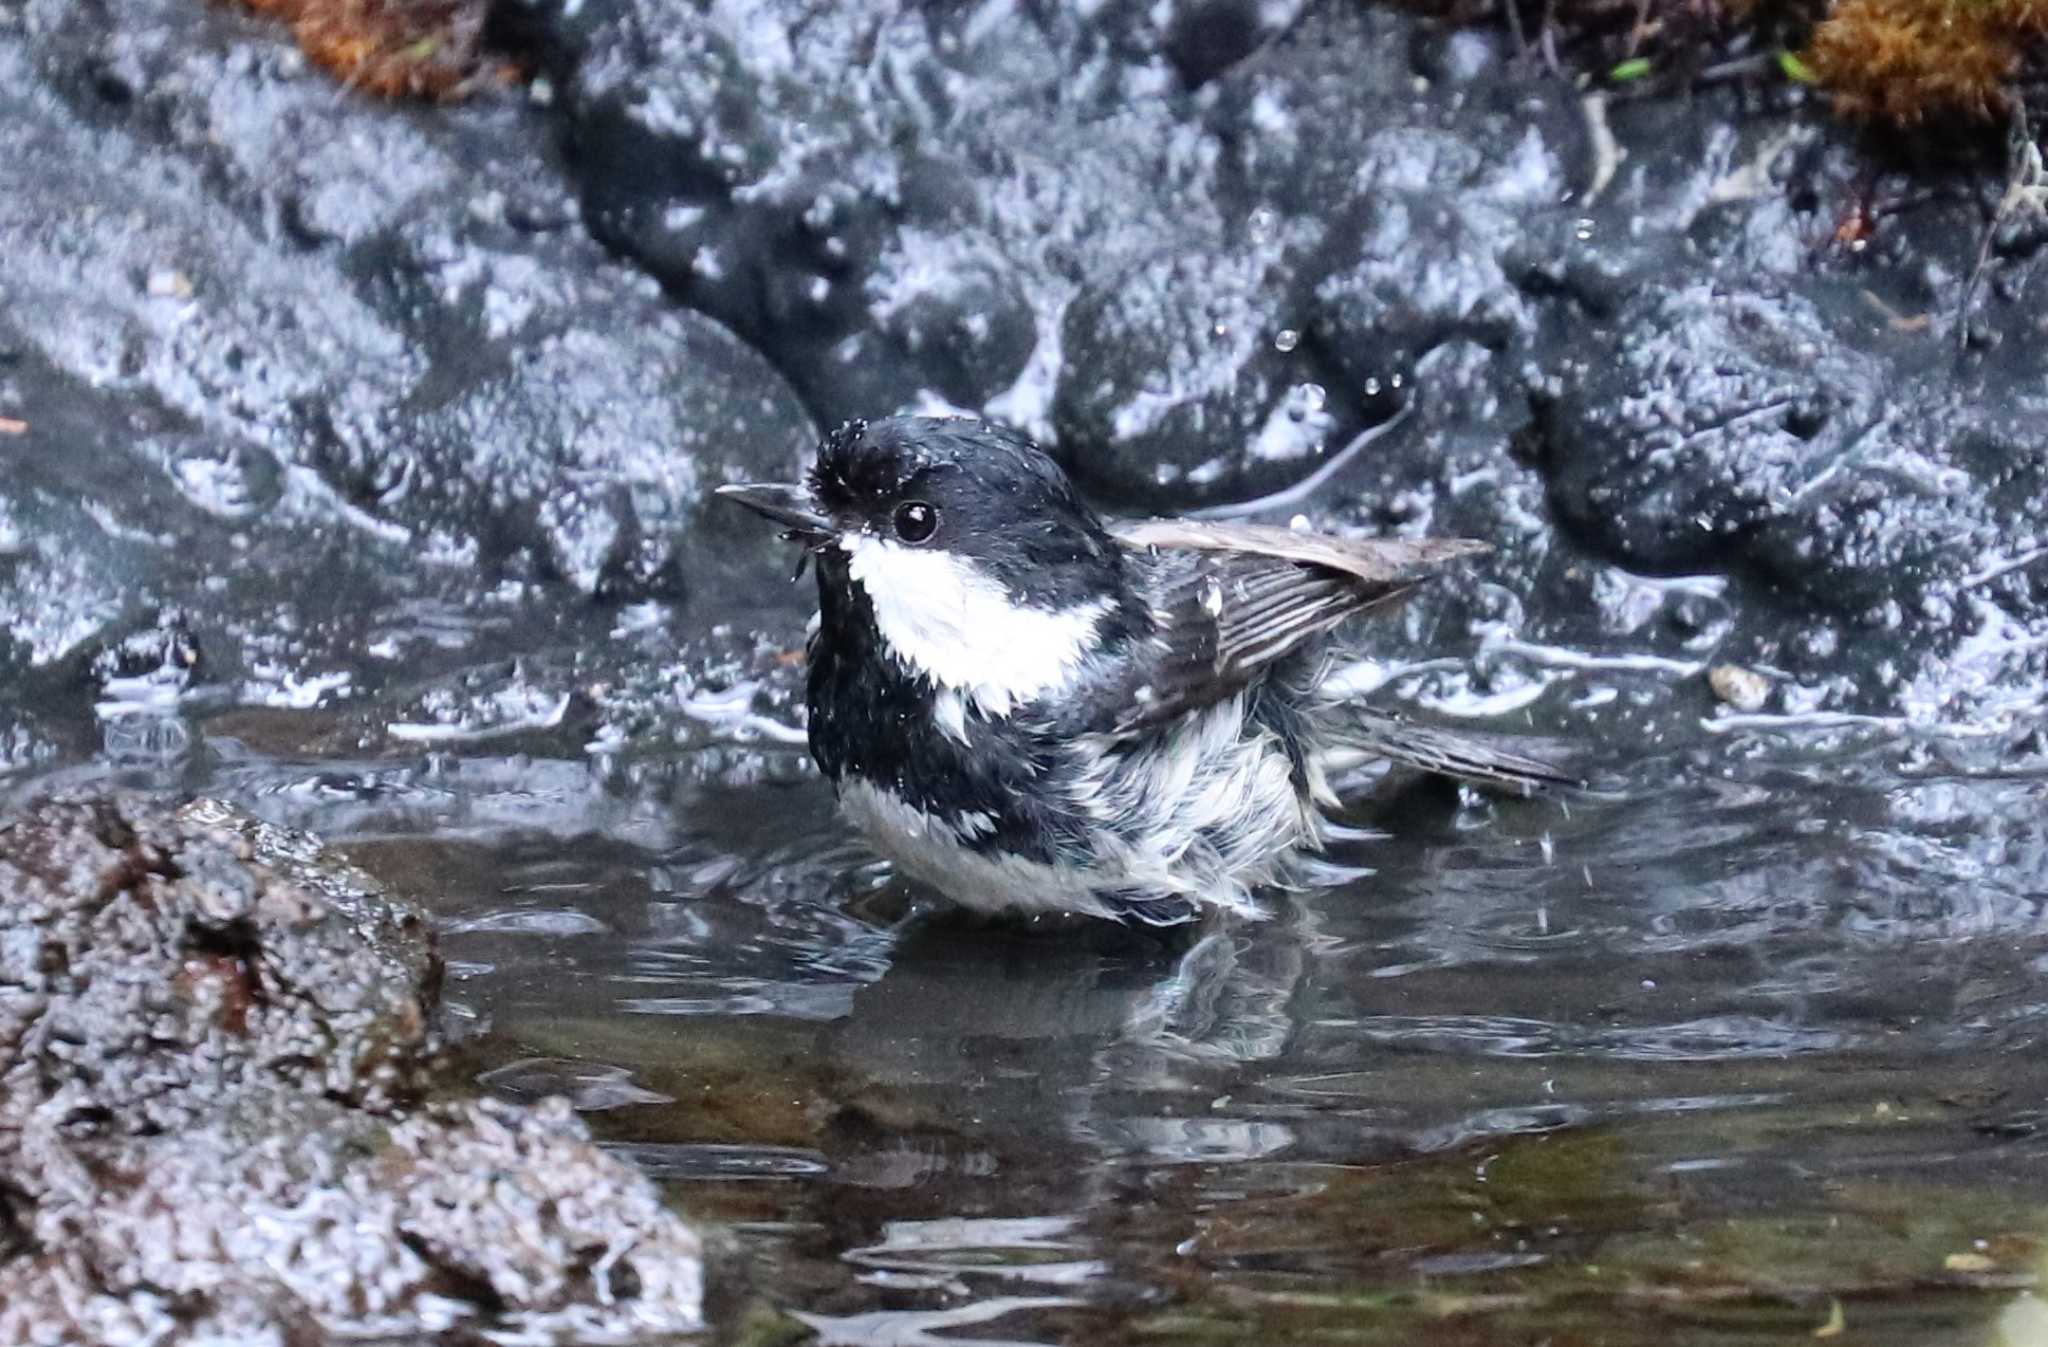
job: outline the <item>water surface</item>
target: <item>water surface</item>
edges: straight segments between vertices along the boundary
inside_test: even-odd
[[[270,818],[319,831],[438,915],[464,1069],[516,1099],[562,1091],[687,1211],[736,1233],[719,1334],[767,1333],[764,1306],[801,1318],[823,1343],[1768,1341],[2041,1342],[2032,1287],[2048,1222],[2042,969],[2048,957],[2048,778],[1880,740],[1826,756],[1787,743],[1632,765],[1614,790],[1579,800],[1490,801],[1429,783],[1386,783],[1352,822],[1393,833],[1332,848],[1333,887],[1275,898],[1268,922],[1167,933],[970,921],[908,896],[846,841],[799,749],[752,740],[622,764],[551,741],[341,757],[312,714],[184,723],[153,766],[131,751],[125,780],[225,795]]]

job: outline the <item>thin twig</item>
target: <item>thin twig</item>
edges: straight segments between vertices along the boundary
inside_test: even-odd
[[[1775,56],[1771,53],[1758,53],[1725,61],[1702,69],[1694,76],[1692,81],[1695,86],[1712,84],[1725,80],[1745,77],[1764,72],[1774,64]]]
[[[1959,304],[1956,322],[1958,351],[1968,350],[1970,312],[1980,281],[1988,266],[1997,233],[2006,220],[2020,214],[2048,215],[2048,168],[2044,168],[2043,155],[2030,130],[2023,102],[2016,98],[2012,102],[2012,118],[2009,133],[2009,165],[2005,192],[1982,234],[1977,256]]]
[[[1554,78],[1565,80],[1556,44],[1556,0],[1545,0],[1540,41],[1548,71]]]
[[[1519,0],[1503,0],[1507,21],[1516,46],[1518,58],[1526,56],[1529,49],[1519,10]]]

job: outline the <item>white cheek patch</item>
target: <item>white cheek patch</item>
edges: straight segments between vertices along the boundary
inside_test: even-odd
[[[1049,612],[1012,600],[1001,586],[967,560],[943,551],[914,549],[864,532],[841,537],[840,545],[849,555],[849,574],[867,593],[881,636],[904,663],[990,717],[1004,717],[1016,706],[1066,683],[1082,663],[1113,600],[1103,599]],[[945,726],[956,738],[965,739],[964,725]]]

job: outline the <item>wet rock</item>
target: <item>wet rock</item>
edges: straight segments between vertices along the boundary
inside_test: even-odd
[[[1670,572],[1721,565],[1772,519],[1794,510],[1863,439],[1879,419],[1884,390],[1882,364],[1841,344],[1811,300],[1776,286],[1757,290],[1700,281],[1684,287],[1647,289],[1617,317],[1611,357],[1565,368],[1566,391],[1549,410],[1544,439],[1554,498],[1566,522],[1596,548],[1639,570]]]
[[[976,409],[1015,384],[1024,375],[1039,337],[1032,310],[1012,269],[980,243],[958,244],[934,237],[919,241],[914,252],[887,258],[870,283],[871,311],[885,339],[919,370],[930,391],[952,406]]]
[[[48,803],[0,824],[0,891],[6,894],[0,951],[0,1139],[33,1123],[84,1133],[148,1133],[186,1126],[230,1092],[259,1086],[317,1093],[369,1107],[389,1107],[407,1090],[426,1046],[435,973],[424,916],[306,838],[201,802],[174,816],[119,798],[90,798]]]
[[[801,47],[786,38],[794,14],[774,15],[764,7],[713,14],[631,3],[587,16],[577,4],[530,5],[526,20],[555,58],[576,140],[586,214],[598,235],[633,257],[678,297],[773,353],[823,420],[854,413],[848,408],[900,399],[908,372],[867,323],[868,286],[880,274],[879,255],[901,219],[923,208],[934,225],[944,222],[948,192],[912,153],[899,158],[878,137],[904,124],[901,107],[850,101],[867,93],[860,82],[811,79],[806,65],[853,67],[878,39],[865,15],[823,13],[804,16]]]
[[[1116,502],[1166,506],[1248,499],[1278,490],[1300,479],[1360,430],[1366,414],[1357,399],[1335,397],[1325,386],[1330,375],[1300,342],[1306,296],[1288,294],[1290,279],[1275,254],[1226,257],[1177,253],[1155,258],[1068,308],[1061,345],[1071,364],[1053,411],[1064,455],[1081,484]],[[1191,446],[1214,447],[1215,457],[1190,463]]]
[[[780,563],[721,545],[708,490],[728,476],[784,476],[812,441],[812,426],[778,374],[709,318],[668,305],[650,282],[618,268],[576,227],[577,205],[535,117],[509,94],[431,119],[342,97],[271,26],[167,0],[127,8],[116,25],[60,5],[31,5],[0,31],[0,293],[0,415],[26,423],[25,449],[0,463],[0,659],[35,674],[121,648],[173,610],[206,659],[204,695],[301,705],[375,695],[395,672],[372,648],[411,645],[413,677],[457,667],[493,622],[419,636],[421,609],[497,609],[526,630],[609,624],[590,607],[657,600],[691,609],[704,625],[746,609]],[[91,707],[58,677],[36,691]]]
[[[419,1335],[467,1322],[540,1338],[671,1334],[699,1328],[702,1272],[699,1242],[638,1173],[595,1147],[565,1101],[413,1103],[425,1082],[438,968],[423,915],[312,839],[203,799],[173,813],[133,797],[76,797],[41,803],[0,824],[0,1342],[318,1342],[340,1337]]]
[[[379,722],[427,724],[485,668],[562,717],[558,742],[702,742],[673,708],[705,680],[773,682],[762,644],[791,640],[807,605],[754,525],[704,501],[726,476],[786,476],[824,422],[906,408],[978,411],[1031,429],[1113,510],[1252,509],[1365,531],[1458,528],[1497,545],[1490,568],[1419,598],[1401,638],[1482,656],[1472,706],[1544,712],[1529,688],[1705,715],[1702,659],[1780,668],[1831,706],[1950,715],[2044,675],[2036,532],[2025,506],[2038,445],[2039,229],[2015,214],[1997,229],[1978,285],[1974,243],[2003,186],[1974,172],[1878,163],[1852,135],[1719,83],[1685,101],[1588,95],[1520,60],[1510,37],[1381,8],[1185,0],[1143,7],[992,6],[880,12],[766,0],[716,6],[517,0],[498,15],[543,72],[532,91],[420,114],[339,95],[271,26],[169,0],[124,6],[119,21],[39,0],[0,21],[0,408],[35,453],[0,456],[0,664],[39,712],[63,700],[75,721],[44,741],[112,745],[128,760],[184,760],[174,734],[144,731],[133,705],[357,706],[358,747],[403,747]],[[153,631],[171,611],[206,658],[189,680],[76,677],[95,657]]]
[[[1129,509],[1218,504],[1260,497],[1313,476],[1336,449],[1397,409],[1403,374],[1435,343],[1473,333],[1499,348],[1530,326],[1497,262],[1526,206],[1556,200],[1578,126],[1558,99],[1491,93],[1491,61],[1451,62],[1444,70],[1474,91],[1466,135],[1446,132],[1414,105],[1404,23],[1353,7],[1312,14],[1290,5],[1184,4],[1074,16],[1005,8],[974,17],[820,15],[771,3],[701,14],[644,0],[595,18],[581,7],[536,3],[526,11],[556,59],[592,227],[659,277],[673,295],[726,321],[788,373],[819,421],[933,403],[1008,417],[1057,440],[1062,457],[1102,496]]]
[[[534,4],[528,11],[556,59],[589,220],[597,231],[656,275],[674,295],[717,316],[771,356],[821,422],[937,399],[965,409],[1001,408],[1044,430],[1059,359],[1061,316],[1081,286],[1104,292],[1184,242],[1210,252],[1228,235],[1227,217],[1210,202],[1218,154],[1214,138],[1182,118],[1152,19],[1128,33],[1116,7],[1088,17],[1010,9],[976,15],[820,13],[771,3],[705,13],[649,3],[621,5],[600,19],[573,5]],[[1285,17],[1259,6],[1254,41],[1277,32]],[[1179,23],[1195,47],[1205,18]]]
[[[1299,17],[1303,4],[1296,0],[1271,3],[1266,0],[1191,0],[1167,7],[1163,47],[1188,87],[1201,86],[1256,52],[1263,45],[1276,39]]]
[[[1495,351],[1511,350],[1534,336],[1534,320],[1492,253],[1503,233],[1495,221],[1472,218],[1479,206],[1425,194],[1387,191],[1332,229],[1333,246],[1315,290],[1309,331],[1339,375],[1337,386],[1353,397],[1382,398],[1386,388],[1412,376],[1416,361],[1450,340],[1469,340]]]
[[[701,1327],[701,1246],[639,1173],[598,1149],[564,1102],[527,1109],[495,1102],[438,1105],[391,1125],[323,1101],[270,1099],[176,1135],[81,1146],[39,1132],[22,1158],[47,1177],[24,1231],[38,1251],[0,1265],[0,1334],[6,1341],[201,1342],[222,1340],[306,1343],[361,1336],[411,1337],[469,1324],[540,1341],[682,1334]]]
[[[1578,542],[1630,570],[1655,574],[1719,571],[1741,582],[1750,650],[1820,683],[1839,680],[1830,696],[1863,709],[1905,704],[1925,715],[1929,688],[1953,676],[1956,653],[1969,649],[1975,688],[2039,676],[2038,648],[2026,631],[2048,621],[2029,571],[2033,531],[2013,509],[2012,483],[2026,475],[2036,439],[2018,420],[2041,396],[2017,391],[2004,406],[1983,406],[1921,369],[1921,354],[1901,335],[1850,341],[1841,318],[1824,316],[1827,293],[1755,277],[1647,290],[1616,314],[1606,354],[1561,365],[1562,396],[1541,402],[1537,429],[1552,507]],[[1790,599],[1803,616],[1792,629],[1775,629],[1770,606]]]

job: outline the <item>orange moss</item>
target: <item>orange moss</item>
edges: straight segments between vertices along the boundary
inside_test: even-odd
[[[2048,31],[2048,0],[1838,0],[1815,28],[1803,58],[1844,114],[1906,125],[1948,117],[2003,119],[2029,46]]]
[[[338,75],[346,84],[382,96],[445,99],[460,97],[481,83],[515,81],[523,75],[514,61],[483,46],[486,0],[243,0],[250,9],[288,22],[298,43],[310,59]]]

